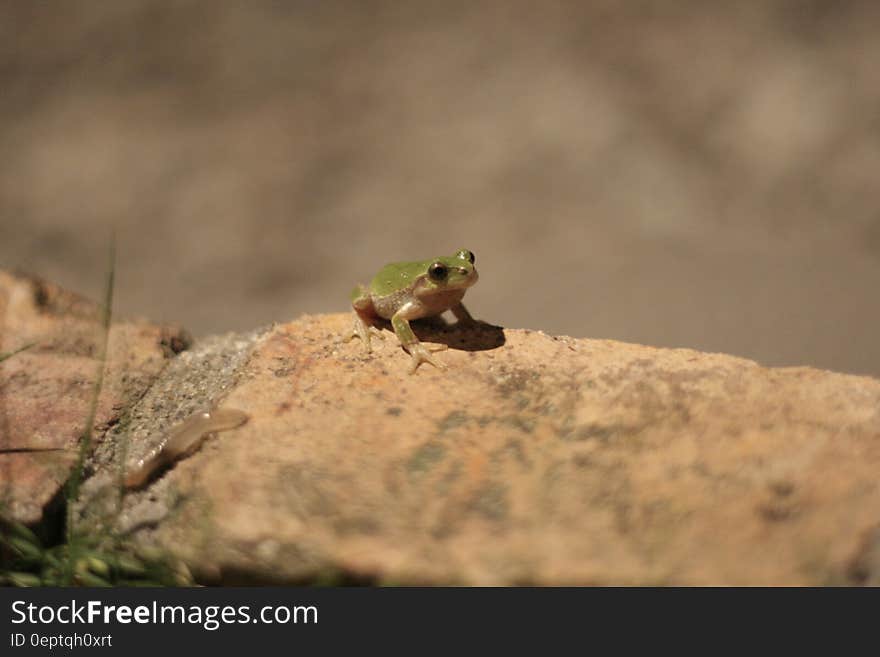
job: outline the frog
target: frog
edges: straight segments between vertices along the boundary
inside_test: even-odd
[[[478,275],[475,265],[475,255],[467,249],[461,249],[451,256],[442,256],[420,261],[391,263],[381,268],[368,286],[358,285],[351,294],[352,307],[355,314],[353,331],[348,339],[360,338],[369,354],[372,350],[370,338],[372,330],[381,336],[374,324],[379,319],[389,320],[399,342],[411,357],[409,373],[413,374],[422,363],[428,363],[442,370],[447,368],[431,354],[446,349],[449,345],[437,344],[427,347],[418,340],[410,325],[411,320],[440,316],[444,312],[451,311],[457,320],[456,326],[466,327],[478,323],[461,302],[466,291],[478,281]]]

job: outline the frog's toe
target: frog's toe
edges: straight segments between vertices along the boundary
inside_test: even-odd
[[[410,346],[409,350],[412,358],[409,373],[411,374],[415,372],[421,363],[428,363],[442,370],[446,369],[446,366],[440,361],[436,359],[431,355],[431,351],[439,351],[447,347],[444,345],[439,349],[435,349],[429,350],[420,343],[415,345]]]
[[[375,328],[371,326],[367,327],[356,319],[351,332],[345,339],[345,342],[349,342],[355,338],[360,338],[364,345],[366,353],[372,352],[371,337],[371,329]]]

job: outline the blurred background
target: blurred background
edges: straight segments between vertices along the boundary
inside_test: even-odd
[[[118,235],[116,307],[123,314],[181,323],[198,336],[289,320],[304,312],[347,311],[349,290],[388,261],[426,258],[465,247],[475,251],[481,279],[465,300],[475,316],[493,323],[565,334],[734,353],[771,365],[808,365],[880,376],[880,3],[819,0],[704,1],[476,2],[222,2],[217,0],[40,2],[8,0],[0,8],[0,267],[27,269],[97,299],[103,284],[111,225]]]

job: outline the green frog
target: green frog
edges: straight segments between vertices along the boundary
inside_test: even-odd
[[[410,373],[414,373],[421,363],[426,362],[445,370],[444,365],[433,357],[431,352],[446,349],[447,345],[434,345],[429,349],[418,340],[410,325],[411,320],[440,315],[449,309],[454,314],[460,326],[476,323],[461,301],[466,292],[478,279],[474,254],[464,248],[451,257],[437,257],[429,260],[388,264],[379,271],[368,287],[360,285],[352,292],[352,306],[355,312],[355,326],[350,338],[361,337],[367,351],[371,351],[370,332],[377,318],[390,320],[392,327],[402,346],[411,356]]]

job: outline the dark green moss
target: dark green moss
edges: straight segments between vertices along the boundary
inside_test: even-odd
[[[446,454],[446,447],[440,443],[435,441],[431,441],[424,444],[415,451],[408,461],[406,466],[408,471],[413,474],[418,474],[429,471],[436,465],[443,460]]]

